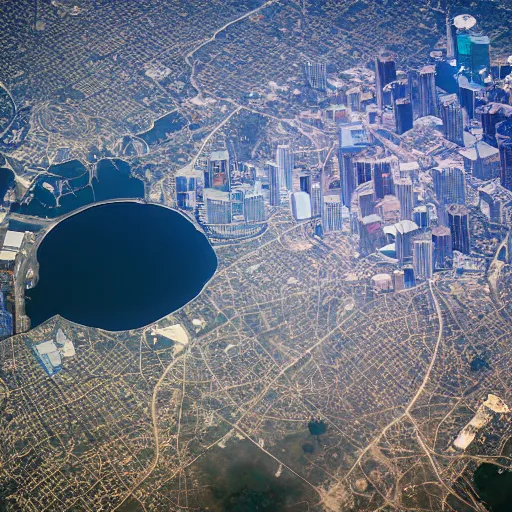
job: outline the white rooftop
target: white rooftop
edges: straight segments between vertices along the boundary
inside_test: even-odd
[[[7,231],[4,241],[4,247],[14,248],[18,250],[21,247],[25,234],[24,232],[11,231]]]

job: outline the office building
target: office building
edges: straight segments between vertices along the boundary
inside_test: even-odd
[[[419,86],[419,117],[430,116],[438,116],[436,92],[435,75],[436,71],[434,65],[430,65],[422,68],[419,72],[418,80]]]
[[[279,169],[275,162],[266,162],[265,167],[265,171],[268,177],[269,187],[269,204],[272,206],[281,206],[280,184],[280,180]]]
[[[398,199],[400,203],[400,212],[401,220],[412,220],[413,202],[413,189],[412,180],[409,178],[399,178],[395,180],[395,195]]]
[[[372,176],[374,187],[374,193],[375,199],[382,199],[387,195],[393,195],[392,166],[393,158],[389,157],[389,158],[374,159],[372,167]]]
[[[367,133],[362,123],[359,122],[340,124],[339,137],[339,152],[338,157],[340,168],[341,193],[343,205],[350,208],[352,194],[357,186],[357,180],[354,169],[353,158],[356,154],[362,151],[370,145],[369,138]]]
[[[213,151],[208,158],[207,169],[205,173],[205,188],[209,188],[226,192],[230,191],[231,184],[230,177],[229,154],[227,150],[222,150],[220,151]]]
[[[466,111],[470,120],[475,118],[476,114],[476,108],[481,104],[481,99],[485,94],[485,88],[481,85],[475,82],[469,82],[465,76],[461,75],[458,78],[459,91],[458,95],[461,107],[465,108]]]
[[[51,341],[42,342],[32,347],[39,361],[49,376],[52,376],[60,371],[61,369],[62,360],[61,355],[54,341],[50,340]]]
[[[232,213],[230,196],[229,192],[224,192],[214,189],[206,189],[204,193],[205,195],[206,219],[207,224],[228,224],[232,222]]]
[[[396,81],[397,77],[396,72],[396,62],[395,64],[396,56],[391,52],[381,52],[375,59],[376,94],[377,100],[377,105],[381,111],[383,108],[384,104],[390,104],[391,98],[389,94],[389,100],[385,97],[383,89],[389,83]]]
[[[440,116],[443,122],[443,134],[446,139],[460,146],[464,146],[464,125],[462,109],[456,94],[448,94],[440,97],[440,103],[439,108]]]
[[[496,132],[496,125],[512,117],[512,106],[495,102],[480,106],[476,109],[476,113],[481,121],[483,132],[482,140],[492,146],[497,147]]]
[[[265,207],[264,198],[262,194],[247,194],[244,198],[244,218],[246,223],[261,222],[265,222]]]
[[[321,90],[325,90],[327,86],[326,69],[326,64],[319,62],[306,62],[304,66],[304,70],[306,85],[315,89]]]
[[[400,264],[403,265],[412,255],[412,241],[414,237],[420,233],[418,225],[412,221],[408,220],[403,220],[393,226],[395,234],[395,246],[396,256]]]
[[[413,245],[413,265],[415,276],[422,279],[431,279],[433,275],[433,244],[431,240],[418,239],[420,240],[414,240]]]
[[[357,180],[357,186],[367,182],[371,181],[372,177],[372,167],[373,162],[371,158],[363,157],[354,157],[353,161],[354,169]]]
[[[338,195],[330,195],[324,197],[324,205],[322,213],[322,227],[324,233],[335,232],[341,231],[343,227],[342,218],[342,211],[343,207],[341,199]]]
[[[398,135],[401,135],[407,131],[413,128],[413,110],[411,102],[408,98],[401,98],[394,102],[395,130]]]
[[[462,30],[457,33],[457,48],[458,56],[457,60],[459,67],[462,67],[464,75],[470,80],[477,83],[483,84],[484,78],[489,75],[491,70],[490,63],[490,50],[489,52],[490,41],[488,36],[480,35],[467,30]]]
[[[322,201],[322,191],[320,183],[316,183],[312,185],[311,190],[310,199],[311,197],[311,217],[318,217],[321,215]]]
[[[500,176],[500,163],[499,150],[483,141],[478,141],[472,146],[458,151],[463,158],[465,172],[477,178],[485,181],[494,179]]]
[[[496,125],[496,136],[500,157],[500,181],[501,185],[509,190],[512,190],[512,120],[510,118]]]
[[[404,274],[404,280],[405,288],[408,289],[414,287],[416,284],[415,276],[414,274],[414,270],[412,266],[406,266],[403,268]]]
[[[447,205],[446,211],[448,218],[448,222],[452,238],[452,249],[468,255],[470,251],[470,238],[469,215],[469,210],[464,205],[458,204]]]
[[[434,190],[437,198],[442,205],[453,204],[465,204],[466,200],[466,184],[465,173],[460,169],[455,167],[439,168],[440,167],[432,169],[432,173],[434,185]]]
[[[197,202],[196,193],[197,180],[195,177],[181,176],[176,176],[176,201],[178,208],[185,209],[191,209],[195,208]]]
[[[312,215],[311,208],[311,200],[309,195],[305,192],[295,192],[291,194],[291,204],[292,212],[294,219],[298,221],[301,220],[310,219]]]
[[[294,166],[294,156],[291,150],[289,145],[278,145],[276,153],[276,163],[279,169],[280,181],[282,187],[286,187],[287,191],[292,191],[293,170]]]
[[[299,179],[299,187],[300,191],[305,192],[309,194],[311,194],[312,181],[312,177],[310,172],[304,172],[300,174]]]
[[[434,265],[436,269],[445,269],[451,267],[453,259],[453,253],[451,231],[449,227],[445,226],[439,226],[432,229],[432,241],[434,245]]]
[[[430,223],[429,220],[429,211],[426,205],[421,205],[414,208],[413,213],[413,221],[417,224],[420,229],[424,229],[428,228]]]
[[[385,245],[386,239],[382,227],[382,220],[377,214],[372,214],[361,218],[358,222],[359,226],[358,226],[360,241],[360,254],[363,256],[367,256],[379,248]]]

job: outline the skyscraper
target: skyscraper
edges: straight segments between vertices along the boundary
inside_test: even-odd
[[[436,269],[450,268],[453,258],[452,240],[450,228],[446,226],[439,226],[432,229],[432,239],[434,246],[434,264]]]
[[[384,95],[383,88],[388,84],[396,80],[397,79],[396,70],[396,65],[395,61],[396,57],[392,52],[382,52],[375,58],[376,90],[377,104],[380,110],[382,110],[384,103]]]
[[[382,158],[374,161],[372,168],[372,177],[374,185],[374,194],[376,199],[381,199],[388,194],[392,194],[391,186],[392,184],[392,170],[391,168],[392,158]]]
[[[338,157],[340,168],[341,193],[344,206],[350,208],[351,197],[357,185],[353,162],[353,156],[362,151],[370,145],[368,135],[361,121],[340,125],[339,138],[339,152]]]
[[[291,196],[291,205],[293,217],[297,220],[303,220],[311,218],[311,200],[309,195],[305,192],[294,192]]]
[[[496,125],[496,136],[500,157],[500,181],[501,185],[509,190],[512,190],[512,117]]]
[[[430,65],[424,67],[420,70],[418,79],[419,81],[419,117],[430,116],[428,115],[436,116],[438,115],[437,108],[436,88],[435,81],[435,66]]]
[[[322,215],[322,226],[324,233],[335,232],[341,231],[343,226],[342,221],[342,208],[343,208],[340,197],[336,195],[331,195],[329,196],[325,196],[324,201],[324,205]]]
[[[497,147],[496,132],[496,125],[501,122],[506,120],[508,118],[512,118],[512,106],[499,103],[490,103],[485,105],[479,106],[476,110],[477,115],[480,117],[483,131],[483,141],[492,146]]]
[[[451,204],[465,204],[466,200],[466,184],[465,173],[461,169],[454,167],[449,167],[447,168],[436,168],[432,169],[435,194],[440,203],[444,205]]]
[[[447,206],[446,210],[452,238],[452,249],[468,255],[470,251],[470,241],[469,218],[469,210],[463,205],[454,204]]]
[[[316,183],[312,185],[310,197],[311,197],[311,217],[317,217],[321,215],[322,203],[322,191],[320,183]]]
[[[419,240],[414,240],[413,245],[413,266],[416,277],[426,279],[431,279],[433,275],[433,245],[432,240],[427,240],[421,239]]]
[[[325,90],[327,85],[326,72],[326,64],[321,62],[306,62],[304,66],[304,72],[307,85],[315,89]]]
[[[482,84],[484,76],[487,76],[490,72],[490,55],[489,48],[490,42],[489,37],[477,34],[468,30],[460,30],[457,35],[458,65],[464,68],[463,73],[472,81]]]
[[[285,186],[288,191],[292,191],[293,170],[294,164],[294,158],[289,145],[278,145],[276,153],[276,162],[279,169],[281,186]]]
[[[230,191],[230,179],[229,153],[225,150],[220,151],[214,151],[209,155],[207,170],[205,174],[205,188],[210,188],[222,191]]]
[[[265,169],[268,176],[269,186],[269,204],[272,206],[281,206],[280,186],[280,182],[279,169],[276,163],[272,162],[267,162],[265,165]]]
[[[395,180],[395,194],[398,199],[400,203],[400,212],[401,220],[412,220],[413,200],[413,187],[412,182],[410,178],[400,178]]]
[[[447,95],[440,96],[440,116],[443,122],[443,133],[446,139],[459,145],[460,146],[464,146],[464,126],[462,110],[458,98],[456,94],[451,94]]]
[[[414,236],[420,233],[418,226],[413,222],[409,220],[404,220],[394,225],[396,231],[395,240],[396,255],[399,262],[402,265],[412,256],[412,241]]]
[[[228,224],[232,222],[232,213],[230,197],[228,192],[224,192],[213,189],[208,189],[205,193],[206,219],[208,224]]]
[[[178,208],[187,209],[193,209],[196,205],[196,178],[188,176],[176,176],[176,200]]]
[[[395,129],[396,133],[400,135],[413,128],[413,110],[411,102],[408,98],[400,98],[394,102]]]
[[[257,222],[261,222],[265,221],[265,208],[264,199],[262,194],[247,194],[244,198],[244,214],[245,222],[250,223]]]

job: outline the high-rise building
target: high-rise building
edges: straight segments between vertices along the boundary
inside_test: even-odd
[[[400,203],[400,215],[402,220],[412,220],[413,202],[413,189],[412,180],[409,178],[399,178],[395,180],[395,194],[398,199]]]
[[[321,215],[322,203],[322,191],[320,183],[316,183],[312,185],[311,190],[310,199],[311,197],[311,217],[318,217]]]
[[[375,199],[383,199],[385,195],[390,195],[393,193],[392,186],[392,158],[382,158],[374,161],[372,168],[372,176],[374,187],[374,191]]]
[[[510,118],[496,125],[496,136],[500,157],[500,181],[501,185],[509,190],[512,190],[512,120]]]
[[[464,171],[468,174],[485,181],[494,179],[500,176],[500,163],[499,150],[483,141],[477,141],[472,147],[468,147],[464,149],[459,150],[459,154],[463,157],[464,165]]]
[[[325,90],[327,86],[326,69],[326,64],[321,62],[306,62],[304,66],[305,80],[306,78],[306,84],[314,89]]]
[[[434,264],[436,269],[441,269],[450,268],[452,263],[453,257],[452,240],[450,228],[446,226],[439,226],[432,229],[432,239],[434,246]]]
[[[477,34],[468,30],[460,30],[457,34],[458,65],[463,68],[463,72],[467,78],[474,82],[482,84],[484,78],[491,72],[490,61],[490,53],[489,48],[490,42],[489,37]]]
[[[419,228],[424,229],[429,227],[429,210],[425,205],[421,205],[414,208],[413,213],[413,221],[417,224]]]
[[[185,209],[191,209],[195,208],[196,204],[196,190],[197,180],[195,177],[185,176],[176,176],[176,201],[178,208]]]
[[[208,224],[230,224],[232,221],[232,213],[230,196],[229,192],[224,192],[213,189],[206,189],[205,194],[206,220]]]
[[[258,222],[265,222],[265,207],[264,198],[262,194],[247,194],[244,198],[244,214],[245,222],[249,223]]]
[[[231,186],[230,177],[229,154],[227,150],[222,150],[220,151],[213,151],[210,155],[208,159],[207,171],[205,173],[205,187],[222,191],[229,191]]]
[[[397,80],[396,70],[396,62],[395,64],[396,56],[391,52],[381,52],[375,59],[376,88],[377,104],[380,110],[382,110],[385,103],[384,92],[383,90],[386,85]],[[391,98],[389,98],[390,103]]]
[[[340,125],[339,136],[339,152],[338,157],[340,168],[341,194],[343,205],[350,209],[352,195],[357,185],[357,182],[353,162],[353,157],[370,145],[368,135],[361,121]]]
[[[432,170],[435,194],[440,203],[444,205],[451,204],[465,204],[466,200],[466,181],[464,171],[456,167],[440,168],[433,168]]]
[[[281,198],[280,191],[281,185],[280,181],[279,168],[275,162],[267,162],[265,165],[265,170],[268,176],[269,186],[269,204],[272,206],[281,206]]]
[[[305,192],[295,192],[291,194],[291,205],[293,217],[297,220],[303,220],[311,218],[311,199],[309,195]]]
[[[446,31],[447,43],[446,58],[451,59],[456,58],[456,49],[457,45],[456,32],[456,28],[453,24],[453,20],[450,17],[449,12],[446,15]]]
[[[485,94],[485,88],[481,85],[475,82],[469,82],[466,76],[460,75],[458,78],[459,92],[458,96],[461,105],[466,111],[470,120],[475,118],[476,109],[482,101],[481,99]]]
[[[335,232],[341,231],[343,227],[342,218],[342,209],[343,207],[340,196],[335,195],[324,196],[324,205],[322,213],[322,227],[324,233]]]
[[[363,157],[355,157],[353,161],[354,168],[357,180],[357,186],[362,184],[371,181],[372,177],[372,169],[373,163],[371,158]]]
[[[448,223],[450,228],[452,239],[452,249],[468,255],[470,251],[470,239],[469,216],[469,210],[463,205],[457,204],[447,205],[446,211],[448,218]]]
[[[404,274],[404,278],[405,288],[408,289],[414,287],[416,283],[414,274],[414,270],[412,266],[407,266],[403,268]]]
[[[290,149],[290,145],[278,145],[276,153],[276,162],[279,169],[281,186],[285,186],[288,191],[292,191],[292,186],[294,162],[294,156]]]
[[[304,172],[300,174],[299,179],[299,185],[300,191],[306,192],[309,194],[311,194],[312,181],[312,177],[310,172]]]
[[[416,277],[424,279],[431,279],[433,275],[433,245],[432,240],[421,239],[413,241],[413,266]]]
[[[434,65],[430,65],[422,68],[419,72],[418,80],[419,82],[419,117],[430,116],[438,116],[436,92],[435,75],[436,71]]]
[[[399,262],[402,266],[412,255],[412,241],[415,236],[420,233],[418,226],[413,222],[409,220],[404,220],[394,225],[396,233],[395,238],[395,245],[396,255]]]
[[[394,101],[395,129],[396,133],[400,135],[413,128],[413,110],[411,102],[408,98],[402,98]]]
[[[483,131],[483,141],[492,146],[497,147],[496,132],[496,125],[501,122],[506,120],[508,118],[512,118],[512,106],[493,102],[488,104],[480,106],[476,109],[476,113],[480,118]]]
[[[464,126],[462,110],[458,99],[457,94],[441,95],[439,108],[440,112],[440,116],[443,122],[443,133],[446,139],[459,145],[460,146],[464,146]]]

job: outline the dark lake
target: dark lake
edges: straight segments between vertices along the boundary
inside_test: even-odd
[[[109,199],[128,198],[144,198],[144,183],[130,174],[130,167],[128,163],[119,159],[103,159],[97,163],[95,176],[91,177],[89,170],[78,160],[74,160],[51,166],[45,174],[38,177],[21,204],[12,204],[11,211],[27,215],[43,218],[53,218],[63,215],[88,204]]]
[[[128,202],[122,202],[95,206],[61,221],[45,236],[36,254],[40,265],[38,286],[27,291],[26,310],[33,327],[58,314],[69,320],[85,325],[115,331],[138,328],[151,323],[183,306],[197,295],[216,270],[217,260],[214,252],[205,236],[188,220],[179,213],[160,206]]]
[[[500,468],[493,464],[483,463],[476,470],[474,476],[475,486],[479,496],[488,506],[489,510],[493,512],[510,512],[512,509],[512,471],[504,471],[500,473]]]

